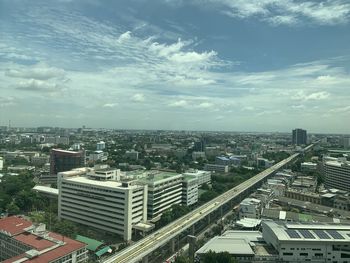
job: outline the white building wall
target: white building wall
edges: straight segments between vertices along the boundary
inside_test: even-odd
[[[143,198],[148,186],[138,185],[127,187],[110,187],[100,186],[96,180],[96,184],[88,184],[74,181],[69,178],[60,178],[58,185],[59,189],[58,212],[59,219],[66,219],[109,232],[115,233],[123,236],[125,241],[131,240],[132,230],[132,225],[142,221],[146,221],[145,212],[148,203]]]

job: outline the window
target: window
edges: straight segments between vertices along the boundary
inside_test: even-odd
[[[286,256],[292,256],[294,254],[289,252],[284,252],[283,255]]]

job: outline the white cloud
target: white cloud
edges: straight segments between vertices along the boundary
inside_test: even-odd
[[[229,16],[240,19],[250,18],[253,17],[270,23],[273,25],[279,25],[283,24],[290,25],[294,25],[307,20],[319,25],[329,25],[347,23],[349,22],[350,8],[350,3],[345,0],[310,0],[306,1],[290,0],[206,0],[206,3],[213,5],[223,13]],[[193,0],[194,3],[203,6],[203,1]]]
[[[6,97],[0,96],[0,108],[2,108],[10,106],[16,105],[15,100],[13,97]]]
[[[129,31],[126,32],[120,35],[118,39],[117,40],[118,43],[123,43],[124,41],[128,41],[131,37],[131,32]]]
[[[178,100],[180,101],[176,101],[169,104],[170,107],[184,107],[188,106],[188,102],[185,100]]]
[[[135,94],[132,98],[132,101],[137,102],[144,102],[145,100],[145,96],[143,94],[139,93]]]
[[[198,108],[204,109],[213,108],[214,106],[214,104],[209,102],[204,102],[200,103],[197,107]]]
[[[314,100],[324,100],[328,98],[329,98],[330,95],[331,94],[325,91],[321,91],[308,94],[304,93],[306,92],[302,90],[299,90],[293,97],[292,95],[292,99],[297,100],[307,101]]]
[[[38,65],[37,66],[29,67],[18,69],[9,69],[4,72],[8,76],[18,78],[36,79],[39,80],[47,80],[53,78],[63,77],[65,75],[65,71],[62,69],[55,68],[53,67],[49,67]]]
[[[56,83],[52,83],[45,81],[33,79],[29,79],[29,80],[20,81],[18,84],[16,88],[20,90],[33,91],[41,91],[48,92],[57,91],[59,87]]]
[[[341,107],[335,108],[330,110],[331,113],[343,113],[350,112],[350,106],[343,106],[345,107]]]
[[[113,108],[119,105],[118,103],[107,103],[105,104],[101,107],[108,108]]]

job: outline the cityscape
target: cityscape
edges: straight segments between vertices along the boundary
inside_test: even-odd
[[[350,48],[350,2],[346,0],[131,0],[124,1],[95,0],[0,0],[0,262],[7,263],[275,263],[350,263]]]

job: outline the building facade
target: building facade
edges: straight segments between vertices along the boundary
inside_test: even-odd
[[[184,173],[183,172],[183,176],[195,176],[197,179],[198,187],[202,186],[204,184],[210,185],[211,183],[211,172],[209,171],[198,170],[192,169],[193,170],[189,170]]]
[[[138,180],[148,185],[148,198],[147,217],[150,219],[154,219],[161,215],[165,210],[169,209],[172,205],[177,204],[181,204],[182,200],[182,186],[183,178],[182,174],[179,174],[170,172],[156,171],[152,171],[152,173],[147,175],[147,177]]]
[[[323,164],[323,169],[325,176],[325,187],[329,189],[331,188],[335,188],[341,190],[350,191],[350,162],[346,161],[325,161]]]
[[[69,151],[58,149],[53,149],[51,150],[50,159],[50,174],[52,175],[56,175],[60,172],[70,171],[71,170],[75,168],[84,167],[85,165],[85,152],[83,151],[79,152]]]
[[[183,176],[182,189],[182,204],[188,206],[192,205],[198,202],[198,180],[196,176],[191,176],[187,175],[189,176]]]
[[[297,145],[306,145],[307,143],[307,131],[302,129],[294,129],[292,132],[292,144]]]
[[[60,219],[67,219],[85,225],[123,236],[124,240],[130,241],[132,236],[132,229],[139,223],[146,222],[147,218],[147,185],[139,183],[135,181],[119,181],[117,172],[105,170],[101,171],[83,171],[83,169],[79,170],[59,173],[58,178],[58,187],[59,191],[58,204],[58,215]]]
[[[263,221],[262,226],[262,231],[265,242],[273,246],[278,251],[279,257],[279,262],[310,262],[319,263],[323,262],[340,263],[348,263],[350,258],[350,238],[349,234],[350,230],[350,225],[330,224],[311,224],[283,223],[271,221]]]

